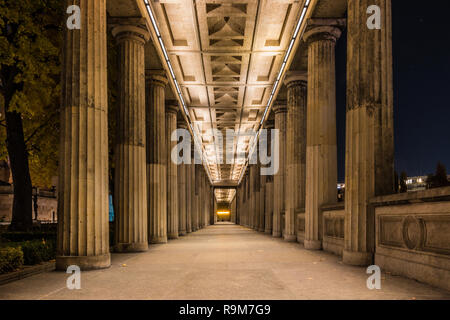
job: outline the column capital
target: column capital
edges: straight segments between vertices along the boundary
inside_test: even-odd
[[[150,69],[145,71],[145,74],[146,82],[155,85],[157,85],[161,86],[165,88],[168,83],[168,79],[167,78],[164,70],[150,70]]]
[[[181,129],[188,129],[188,125],[184,119],[178,119],[177,122],[177,127]]]
[[[179,110],[178,106],[178,102],[175,100],[166,100],[166,113],[168,114],[172,114],[177,115],[177,114]]]
[[[125,24],[128,22],[124,21],[124,24],[117,24],[113,25],[112,32],[113,37],[115,38],[117,43],[120,43],[127,40],[134,40],[140,42],[144,44],[149,41],[150,37],[150,33],[148,31],[146,27],[140,27],[135,25]]]
[[[269,120],[267,120],[264,126],[264,129],[274,129],[275,125],[275,121],[271,119]]]
[[[282,113],[287,113],[287,102],[285,100],[281,100],[279,101],[275,101],[273,108],[275,114]]]
[[[284,81],[285,85],[289,88],[293,86],[297,86],[299,85],[307,87],[307,82],[308,76],[307,71],[288,71],[286,74]]]
[[[334,19],[320,18],[318,19],[309,19],[307,23],[307,29],[304,35],[304,41],[310,44],[310,43],[322,40],[327,40],[335,42],[339,39],[342,33],[342,29],[346,26],[346,19]]]

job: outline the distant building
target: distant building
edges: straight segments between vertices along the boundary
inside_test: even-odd
[[[425,190],[427,189],[427,185],[426,180],[427,182],[427,176],[417,176],[415,177],[408,177],[406,181],[408,192],[416,191]],[[450,175],[449,175],[447,177],[450,181]]]
[[[345,193],[345,183],[338,183],[337,186],[337,197],[338,202],[340,202],[344,201]]]
[[[427,182],[427,176],[418,176],[414,177],[408,177],[406,181],[407,189],[408,192],[416,191],[425,190],[427,189],[427,185],[426,180]]]

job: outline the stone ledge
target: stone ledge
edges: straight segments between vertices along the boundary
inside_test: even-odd
[[[12,272],[6,274],[0,275],[0,285],[2,285],[28,277],[34,275],[41,273],[55,270],[55,262],[46,262],[41,264],[32,266],[26,266],[22,269]]]
[[[389,271],[394,275],[403,276],[424,283],[450,291],[450,278],[449,261],[444,257],[434,257],[426,256],[421,253],[401,252],[400,250],[377,247],[375,255],[375,264],[379,266],[384,271]],[[430,258],[434,262],[430,264]]]
[[[326,204],[321,206],[321,210],[324,211],[336,211],[345,210],[345,202],[337,202],[339,203]]]
[[[431,189],[412,192],[402,193],[376,197],[370,200],[370,203],[375,206],[383,206],[390,205],[405,204],[423,202],[449,201],[450,201],[450,187],[443,187],[441,188]]]

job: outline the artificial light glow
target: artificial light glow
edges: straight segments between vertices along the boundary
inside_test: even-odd
[[[220,215],[229,215],[230,213],[230,211],[217,211],[217,214]]]
[[[295,38],[294,37],[291,41],[285,56],[283,63],[284,64],[286,63],[288,58],[290,55],[292,49],[295,42]]]
[[[150,7],[149,3],[148,3],[144,0],[144,1],[146,4],[147,10],[148,12],[153,26],[156,34],[159,38],[160,37],[160,33],[156,23],[156,21],[153,15],[153,13]]]

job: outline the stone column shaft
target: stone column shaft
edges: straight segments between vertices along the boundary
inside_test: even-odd
[[[171,141],[172,132],[177,129],[177,118],[178,106],[176,101],[171,101],[166,108],[166,121],[167,143],[168,148],[167,153],[167,220],[168,218],[167,233],[168,239],[177,239],[179,235],[179,217],[178,198],[177,177],[178,165],[171,160],[171,152],[174,147],[175,149],[178,141]]]
[[[345,243],[343,255],[344,263],[355,265],[367,265],[373,263],[373,255],[375,243],[375,225],[373,208],[368,205],[371,197],[393,193],[394,189],[394,152],[393,97],[392,40],[392,27],[391,0],[348,0],[348,39],[347,62],[347,109],[346,132],[345,227]],[[369,5],[378,5],[381,9],[381,29],[370,30],[366,25],[368,15],[366,11]]]
[[[322,224],[321,209],[322,205],[337,202],[337,154],[336,121],[335,50],[335,44],[341,33],[340,28],[330,25],[317,25],[305,33],[305,38],[308,43],[308,95],[307,118],[307,137],[306,182],[305,231],[304,246],[308,249],[322,249]]]
[[[185,190],[186,206],[186,232],[190,234],[193,230],[192,229],[192,204],[193,200],[192,195],[192,191],[193,187],[192,182],[192,170],[191,168],[192,164],[188,164],[186,165],[182,165],[184,166],[186,186]]]
[[[179,217],[178,219],[179,225],[178,229],[180,237],[186,235],[188,229],[187,224],[187,186],[187,164],[181,164],[177,166],[177,175],[178,205],[178,213]],[[179,129],[183,129],[187,130],[187,125],[184,120],[178,122],[177,126]],[[181,152],[181,150],[178,151]]]
[[[148,191],[149,243],[167,243],[167,139],[165,115],[165,87],[167,84],[167,79],[162,73],[158,74],[153,73],[148,75],[147,80],[146,100],[147,108],[146,116],[147,126],[147,159]]]
[[[198,219],[198,215],[199,199],[198,201],[199,195],[199,181],[200,183],[199,176],[199,165],[197,164],[193,164],[192,167],[192,173],[193,191],[192,222],[192,227],[193,231],[197,231],[199,228]]]
[[[119,56],[119,104],[116,117],[117,133],[115,149],[115,186],[114,198],[116,218],[115,225],[116,229],[115,250],[119,252],[134,252],[148,250],[147,204],[146,157],[145,100],[145,70],[144,45],[149,39],[148,31],[135,26],[125,25],[117,25],[112,32],[117,41]]]
[[[274,177],[275,176],[271,175],[266,176],[265,189],[265,226],[264,226],[266,234],[272,234],[273,214],[273,206],[274,200],[273,187]],[[272,129],[274,129],[274,122],[275,121],[271,120],[267,122],[266,129],[268,130],[267,141],[268,151],[268,155],[272,156],[272,140],[271,142],[272,134]]]
[[[58,201],[58,231],[56,269],[65,271],[69,265],[77,265],[83,270],[110,267],[109,240],[109,227],[108,137],[108,122],[107,71],[106,0],[86,0],[78,3],[80,7],[82,28],[78,30],[71,30],[64,28],[65,35],[62,86],[60,159]],[[74,1],[66,1],[66,6],[72,5]]]
[[[265,230],[265,209],[266,189],[266,176],[260,175],[260,195],[259,197],[260,201],[259,210],[260,208],[259,215],[259,226],[258,231],[260,232],[264,232]],[[257,169],[260,170],[260,169],[261,168]]]
[[[258,230],[259,228],[259,224],[260,202],[260,197],[259,170],[258,165],[252,165],[251,167],[252,189],[251,191],[252,195],[252,210],[253,208],[252,217],[252,225],[253,229]]]
[[[274,193],[273,191],[274,199],[273,226],[272,236],[276,237],[281,237],[281,214],[285,209],[285,162],[286,147],[284,141],[286,141],[287,112],[286,104],[280,104],[275,107],[275,129],[279,130],[279,168],[278,172],[274,175]]]
[[[290,73],[286,79],[288,100],[287,105],[288,110],[287,117],[287,125],[286,134],[287,138],[286,151],[286,178],[285,182],[286,186],[286,203],[285,230],[284,239],[287,241],[297,241],[297,213],[299,209],[304,208],[306,194],[305,190],[306,176],[306,120],[307,98],[307,77],[306,73]]]

